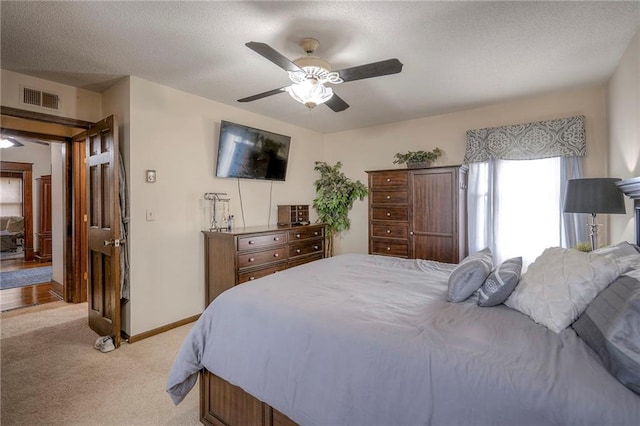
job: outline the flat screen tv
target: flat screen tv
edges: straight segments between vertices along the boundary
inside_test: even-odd
[[[221,121],[216,172],[216,177],[241,178],[280,181],[284,181],[286,176],[290,143],[290,137],[226,121]]]

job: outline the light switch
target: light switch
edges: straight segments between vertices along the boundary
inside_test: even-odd
[[[147,170],[146,173],[146,181],[149,183],[155,183],[156,181],[156,171],[154,170]]]
[[[156,220],[156,216],[154,211],[150,209],[147,209],[146,212],[146,220],[149,221],[154,221]]]

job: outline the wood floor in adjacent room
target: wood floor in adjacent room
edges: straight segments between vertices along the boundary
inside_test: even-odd
[[[14,288],[10,289],[0,290],[0,311],[5,311],[54,302],[61,300],[52,290],[53,286],[50,281],[45,283],[37,284]],[[51,262],[25,261],[21,259],[0,260],[0,269],[3,271],[12,271],[47,266],[51,266]]]

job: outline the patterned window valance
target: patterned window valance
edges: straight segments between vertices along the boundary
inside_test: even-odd
[[[467,146],[464,160],[465,164],[488,161],[489,159],[526,160],[567,156],[585,156],[586,148],[584,124],[584,116],[572,117],[500,127],[488,128],[467,131]]]

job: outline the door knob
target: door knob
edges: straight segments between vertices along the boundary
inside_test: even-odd
[[[103,241],[103,245],[106,246],[121,247],[120,246],[125,244],[125,239],[113,239],[111,240],[105,240]]]

